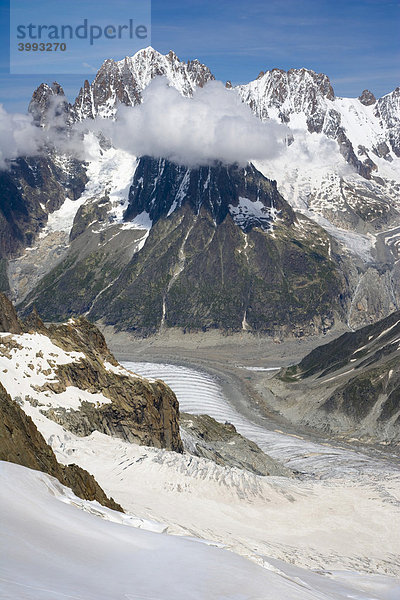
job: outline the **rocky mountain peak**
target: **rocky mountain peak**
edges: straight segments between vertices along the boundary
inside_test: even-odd
[[[268,232],[273,226],[274,220],[278,218],[291,223],[294,218],[292,210],[277,191],[276,183],[267,179],[251,164],[246,167],[216,163],[210,166],[188,168],[163,159],[159,160],[144,156],[139,162],[129,194],[129,203],[124,219],[129,221],[146,212],[153,224],[163,217],[167,217],[185,204],[189,205],[193,213],[197,215],[202,207],[210,212],[216,225],[221,224],[229,213],[237,225],[246,232],[256,226]]]
[[[45,126],[58,120],[63,120],[67,121],[71,110],[71,106],[66,99],[64,91],[61,85],[55,82],[50,86],[43,82],[34,92],[27,111],[32,115],[35,123],[40,126]]]
[[[335,96],[329,78],[324,74],[318,74],[313,71],[302,68],[300,69],[291,69],[286,72],[280,69],[273,69],[259,74],[256,80],[236,88],[243,101],[247,103],[258,116],[263,119],[270,118],[277,118],[282,122],[288,122],[292,113],[305,113],[308,119],[312,120],[325,106],[327,100],[333,100]],[[316,127],[310,123],[311,130]]]
[[[174,87],[185,96],[191,96],[197,86],[201,87],[214,77],[208,68],[197,60],[185,62],[180,60],[172,50],[167,55],[163,55],[151,47],[138,51],[133,57],[125,57],[122,61],[106,60],[101,66],[92,84],[86,84],[81,89],[74,104],[74,112],[76,120],[81,120],[85,118],[93,118],[99,115],[103,117],[114,117],[118,103],[133,106],[139,104],[142,99],[142,92],[157,75],[166,77],[170,85]]]
[[[172,62],[176,62],[174,61],[179,60],[176,54],[173,50],[170,50],[168,54],[167,55],[168,59]]]
[[[365,89],[358,98],[358,99],[363,105],[368,106],[369,106],[376,103],[376,99],[373,93],[369,90]]]

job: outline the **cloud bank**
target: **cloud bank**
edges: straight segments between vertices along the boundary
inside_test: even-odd
[[[41,144],[41,132],[34,124],[30,115],[25,115],[16,113],[14,114],[7,113],[1,104],[0,107],[0,169],[8,168],[7,161],[18,158],[20,156],[31,156],[39,153]]]
[[[188,166],[206,165],[218,161],[228,164],[237,162],[243,164],[256,159],[265,159],[275,156],[284,149],[284,140],[288,132],[286,127],[271,121],[263,123],[255,116],[247,105],[243,104],[237,94],[226,89],[221,82],[210,82],[203,88],[198,88],[191,99],[183,97],[162,78],[156,78],[143,93],[143,103],[135,107],[119,106],[116,120],[97,119],[92,126],[110,138],[114,146],[125,150],[137,156],[147,155],[157,158],[166,158],[174,162]]]
[[[59,98],[54,97],[47,108],[46,112],[45,127],[39,127],[35,122],[35,115],[30,114],[8,113],[0,104],[0,170],[6,170],[10,168],[10,162],[20,157],[28,157],[45,155],[47,151],[53,150],[61,154],[67,154],[82,160],[86,159],[85,147],[82,143],[82,132],[77,129],[66,127],[66,114],[58,110],[62,103]]]
[[[183,97],[177,90],[169,86],[165,78],[156,78],[144,91],[142,104],[134,107],[119,106],[115,120],[98,118],[94,120],[88,119],[72,127],[65,127],[66,114],[55,105],[47,107],[45,127],[36,127],[30,115],[7,114],[1,106],[0,111],[0,168],[5,168],[9,160],[22,156],[30,156],[41,153],[46,148],[69,154],[81,159],[91,159],[89,155],[85,156],[85,144],[81,142],[85,133],[103,134],[114,146],[137,156],[149,155],[155,158],[165,158],[177,163],[192,167],[211,164],[216,161],[228,164],[234,163],[245,164],[251,160],[264,160],[275,157],[284,150],[288,128],[272,121],[262,122],[254,115],[249,107],[243,103],[235,92],[226,89],[221,82],[210,82],[203,88],[198,88],[192,98]]]

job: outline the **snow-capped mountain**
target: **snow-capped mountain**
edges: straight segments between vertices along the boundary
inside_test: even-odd
[[[380,158],[392,163],[394,157],[399,155],[398,141],[393,131],[399,123],[398,89],[378,100],[366,89],[357,99],[340,98],[336,97],[328,76],[304,69],[292,69],[287,72],[277,69],[260,74],[256,80],[235,88],[241,97],[261,119],[275,119],[287,124],[294,130],[305,129],[310,133],[323,133],[329,138],[336,140],[343,155],[359,174],[368,179],[378,168],[373,159]]]
[[[228,85],[229,93],[237,94],[259,118],[285,124],[288,128],[286,148],[269,159],[253,163],[259,175],[277,181],[277,191],[298,215],[287,231],[296,239],[296,222],[316,222],[316,244],[328,249],[330,259],[336,264],[346,283],[339,286],[339,319],[354,327],[382,318],[400,306],[400,291],[397,277],[400,224],[399,89],[377,100],[367,89],[356,99],[337,98],[327,76],[305,69],[277,70],[263,72],[252,82],[234,87]],[[256,195],[252,198],[244,191],[252,177],[254,166],[248,169],[233,191],[223,169],[212,168],[190,169],[183,165],[166,167],[166,161],[136,159],[122,150],[106,147],[93,138],[86,189],[75,202],[66,201],[50,218],[48,226],[32,244],[29,252],[9,262],[7,273],[15,299],[22,298],[35,287],[28,300],[40,302],[44,312],[54,303],[64,304],[63,298],[45,291],[53,289],[54,276],[62,289],[66,278],[79,286],[80,275],[92,265],[92,273],[85,285],[91,290],[84,299],[81,295],[68,295],[68,310],[62,314],[93,311],[91,315],[103,316],[93,308],[103,305],[106,296],[116,291],[122,270],[133,260],[140,263],[160,230],[161,222],[168,224],[185,212],[198,216],[202,206],[218,229],[228,218],[244,234],[260,229],[275,244],[274,222],[279,222],[281,207],[265,206]],[[73,105],[68,103],[60,86],[39,86],[29,107],[37,122],[46,127],[51,114],[66,124],[98,116],[115,118],[118,104],[135,105],[142,101],[142,93],[153,78],[161,74],[184,96],[191,97],[195,89],[214,79],[209,69],[197,61],[181,62],[172,51],[165,56],[149,47],[121,61],[106,60],[91,85],[86,81]],[[150,331],[162,323],[173,324],[168,319],[167,288],[156,292],[157,301],[143,321],[154,318]],[[177,264],[164,266],[166,281],[172,279],[175,284],[184,278],[189,264],[176,255]],[[246,328],[245,300],[238,303],[240,316],[235,322]],[[43,280],[43,263],[57,269]],[[314,226],[307,225],[309,235]]]
[[[398,89],[378,100],[366,90],[356,99],[336,97],[327,76],[304,69],[292,69],[287,72],[275,69],[261,74],[256,80],[236,88],[241,97],[261,119],[271,119],[287,124],[292,132],[287,152],[274,160],[259,166],[265,175],[276,178],[281,192],[292,205],[303,210],[308,210],[327,219],[339,228],[364,233],[387,229],[389,225],[399,223],[400,164],[398,143],[400,111]]]
[[[184,62],[180,60],[172,50],[166,56],[149,47],[138,52],[134,56],[118,61],[110,59],[105,60],[91,84],[86,79],[73,104],[68,103],[62,87],[56,81],[50,86],[46,84],[41,84],[34,93],[29,108],[37,123],[46,124],[51,119],[63,113],[65,121],[69,123],[99,116],[105,118],[114,117],[119,104],[130,106],[138,105],[142,99],[141,95],[144,90],[155,77],[162,76],[184,96],[191,96],[197,87],[202,87],[214,77],[208,67],[196,60]]]

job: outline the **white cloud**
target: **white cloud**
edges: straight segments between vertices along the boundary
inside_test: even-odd
[[[39,152],[41,141],[41,131],[34,125],[31,116],[16,113],[14,114],[8,113],[1,104],[0,107],[0,169],[7,168],[7,161],[22,156],[30,156]]]
[[[198,88],[192,98],[184,98],[162,78],[156,78],[143,93],[143,103],[135,107],[119,106],[116,121],[97,119],[93,125],[86,121],[84,126],[94,127],[111,139],[114,145],[138,156],[149,155],[157,158],[161,157],[189,166],[209,164],[217,160],[227,164],[237,162],[243,164],[250,160],[273,157],[285,147],[283,141],[288,131],[286,127],[273,122],[262,123],[240,99],[234,92],[228,90],[219,82],[210,82],[203,88]]]
[[[198,88],[192,98],[183,97],[175,88],[168,86],[167,80],[161,77],[155,79],[144,92],[142,104],[134,107],[119,105],[116,119],[88,119],[71,128],[66,126],[66,115],[63,104],[65,100],[57,96],[52,97],[47,107],[45,127],[35,127],[31,115],[9,114],[0,106],[0,168],[6,168],[8,160],[23,156],[30,156],[41,153],[44,148],[56,149],[60,153],[67,153],[83,160],[92,160],[94,146],[98,147],[98,137],[100,133],[111,141],[114,146],[129,152],[135,156],[148,155],[157,158],[161,157],[188,166],[208,165],[216,161],[244,164],[250,161],[269,163],[284,161],[307,167],[310,163],[332,162],[332,157],[338,155],[337,143],[322,136],[310,135],[300,130],[293,131],[295,142],[287,148],[285,141],[291,133],[288,127],[272,121],[263,122],[254,115],[248,105],[244,104],[236,93],[225,88],[221,82],[210,82],[203,88]]]
[[[11,160],[21,157],[29,157],[43,154],[45,150],[55,150],[61,153],[66,153],[83,160],[86,158],[85,149],[82,145],[82,132],[66,128],[66,115],[62,111],[62,100],[55,95],[50,102],[46,114],[46,123],[45,127],[38,127],[34,122],[32,114],[8,113],[0,103],[0,169],[9,169]]]

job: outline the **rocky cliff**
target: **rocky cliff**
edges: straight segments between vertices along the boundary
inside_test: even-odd
[[[88,435],[95,430],[133,442],[181,452],[182,448],[178,425],[179,408],[177,399],[171,390],[162,381],[150,381],[135,375],[122,368],[108,350],[104,338],[97,328],[83,318],[72,320],[64,324],[46,327],[35,312],[23,325],[23,329],[13,334],[2,334],[0,341],[0,358],[3,385],[12,396],[20,400],[22,407],[26,407],[57,422],[78,435]],[[3,298],[0,308],[4,306],[13,313],[12,306]]]
[[[22,325],[19,319],[12,303],[4,294],[0,292],[0,333],[9,332],[15,334],[22,334]]]

